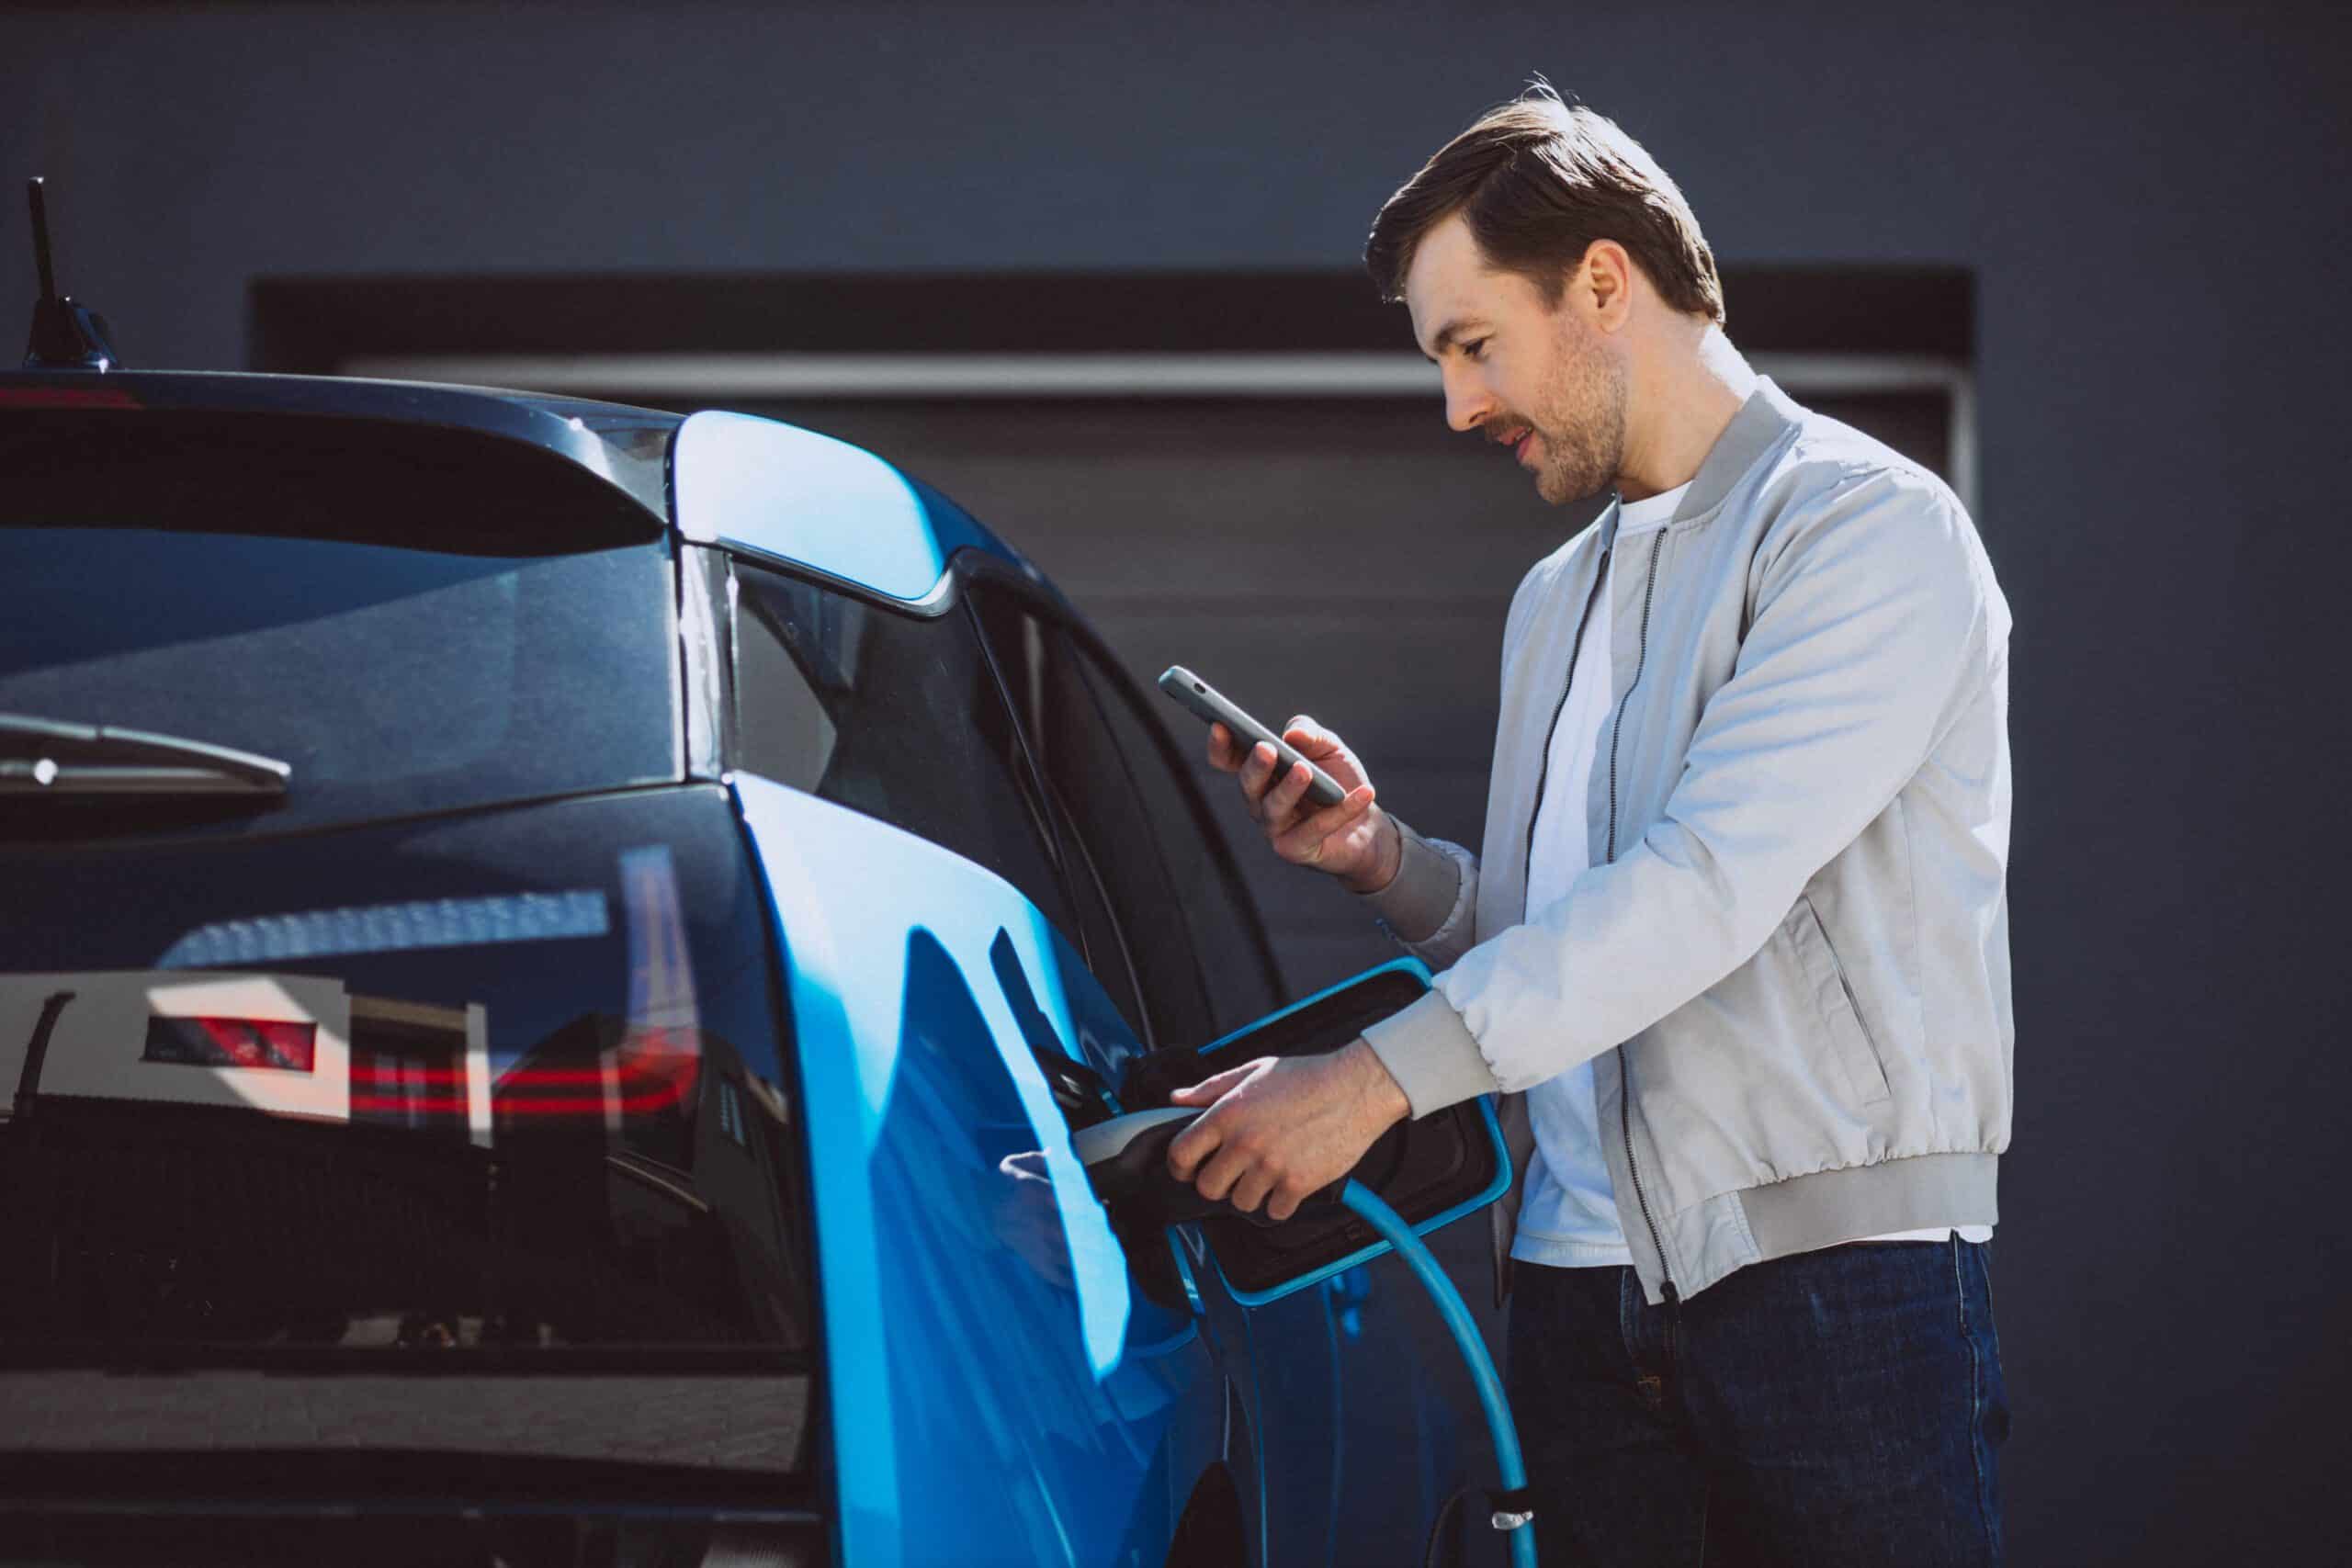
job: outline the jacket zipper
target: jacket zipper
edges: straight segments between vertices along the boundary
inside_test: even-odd
[[[1612,864],[1616,857],[1617,766],[1623,716],[1645,667],[1647,630],[1654,597],[1657,564],[1667,529],[1660,528],[1655,537],[1646,573],[1639,637],[1636,670],[1623,699],[1620,703],[1612,728],[1609,771],[1609,811],[1607,839],[1607,862]],[[1660,1264],[1663,1298],[1670,1307],[1678,1302],[1679,1294],[1642,1179],[1632,1140],[1630,1123],[1630,1107],[1633,1092],[1630,1062],[1622,1045],[1618,1049],[1621,1077],[1621,1129],[1629,1171],[1633,1178],[1637,1202]]]
[[[1581,644],[1593,607],[1604,584],[1608,582],[1612,549],[1602,550],[1595,580],[1575,631],[1566,677],[1548,726],[1541,755],[1538,782],[1524,836],[1522,868],[1522,908],[1524,917],[1525,890],[1532,876],[1532,838],[1548,779],[1550,750],[1566,701],[1572,691],[1574,675],[1580,655]]]
[[[1623,699],[1620,703],[1612,728],[1609,773],[1609,808],[1606,863],[1612,864],[1615,859],[1617,805],[1617,763],[1623,716],[1646,664],[1646,636],[1654,595],[1657,568],[1666,531],[1661,527],[1654,538],[1645,581],[1642,616],[1639,625],[1639,648],[1636,670]]]

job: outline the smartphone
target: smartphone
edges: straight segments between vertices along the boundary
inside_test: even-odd
[[[1206,723],[1222,723],[1246,745],[1271,744],[1278,756],[1276,778],[1283,777],[1294,765],[1306,760],[1278,735],[1182,665],[1170,667],[1157,680],[1159,690]],[[1347,791],[1325,772],[1308,762],[1312,774],[1306,799],[1317,807],[1337,805],[1346,797]]]

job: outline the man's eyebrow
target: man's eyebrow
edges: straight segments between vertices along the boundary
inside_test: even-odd
[[[1486,324],[1477,318],[1456,318],[1444,323],[1434,336],[1431,348],[1424,351],[1424,356],[1434,364],[1446,349],[1465,333],[1481,328]]]

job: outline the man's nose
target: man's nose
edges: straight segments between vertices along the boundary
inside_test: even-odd
[[[1463,367],[1449,366],[1442,372],[1447,421],[1451,429],[1464,433],[1476,431],[1487,423],[1496,410],[1495,400],[1481,381]]]

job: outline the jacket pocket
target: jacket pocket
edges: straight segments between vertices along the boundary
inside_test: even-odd
[[[1893,1098],[1882,1055],[1856,994],[1808,897],[1801,896],[1789,923],[1804,972],[1811,987],[1826,1041],[1859,1107],[1886,1103]]]

